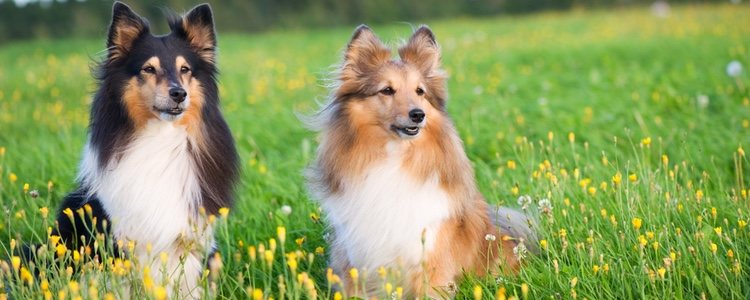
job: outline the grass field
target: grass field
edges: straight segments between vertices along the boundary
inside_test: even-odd
[[[539,217],[541,254],[529,257],[521,273],[493,278],[468,278],[460,284],[457,298],[657,298],[750,298],[750,199],[748,195],[750,165],[742,147],[750,146],[750,77],[747,70],[735,78],[728,75],[725,67],[733,60],[750,67],[750,6],[728,5],[674,7],[669,18],[656,18],[645,8],[601,12],[581,11],[488,19],[458,19],[429,22],[443,48],[443,62],[449,74],[449,109],[474,165],[480,188],[489,202],[518,207],[517,198],[527,194],[533,201],[526,210]],[[250,35],[219,34],[222,107],[238,144],[243,170],[237,205],[221,223],[218,237],[224,267],[205,279],[207,296],[222,298],[332,298],[332,278],[326,271],[325,219],[305,191],[301,170],[313,159],[316,144],[315,134],[303,128],[295,113],[310,114],[327,95],[323,82],[349,38],[353,27],[327,30],[289,31]],[[75,188],[74,180],[85,137],[91,93],[95,88],[89,69],[93,59],[101,58],[105,32],[100,39],[26,42],[0,46],[0,200],[4,219],[0,225],[0,257],[7,257],[23,243],[47,243],[47,228],[53,224],[55,210],[65,193]],[[11,263],[0,270],[0,299],[103,297],[121,294],[124,281],[133,280],[137,288],[134,295],[162,298],[163,287],[140,277],[142,271],[125,261],[109,261],[102,264],[86,263],[75,273],[58,266],[43,266],[42,274],[34,279]],[[411,34],[409,24],[372,26],[383,39],[393,41]],[[73,249],[59,249],[64,261],[83,264]],[[550,199],[551,212],[538,209],[539,199]]]

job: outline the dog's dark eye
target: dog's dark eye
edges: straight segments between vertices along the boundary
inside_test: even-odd
[[[391,87],[386,87],[379,91],[379,92],[384,95],[391,95],[395,94],[395,90]]]
[[[424,95],[425,92],[424,91],[422,88],[418,87],[416,90],[417,95],[421,96]]]
[[[142,69],[142,72],[151,74],[155,74],[156,73],[156,69],[152,66],[147,66]]]
[[[180,68],[180,72],[183,74],[185,74],[191,71],[190,67],[184,66]]]

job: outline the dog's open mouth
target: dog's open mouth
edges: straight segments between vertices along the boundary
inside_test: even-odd
[[[160,109],[156,107],[154,107],[155,110],[161,113],[170,114],[168,115],[176,116],[182,114],[184,111],[184,109],[177,107],[170,108],[166,109]]]
[[[416,136],[419,132],[421,127],[415,126],[400,127],[393,125],[390,127],[396,132],[403,135],[410,136]]]

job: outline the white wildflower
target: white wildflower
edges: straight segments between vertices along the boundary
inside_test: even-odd
[[[698,108],[704,109],[708,107],[710,101],[708,96],[706,95],[700,94],[702,95],[698,95],[696,100]]]
[[[288,205],[283,205],[280,210],[283,215],[287,215],[291,214],[292,210],[292,208]]]
[[[545,214],[549,214],[552,212],[553,208],[553,207],[550,200],[546,198],[542,198],[544,199],[539,200],[538,205],[541,212]]]
[[[485,236],[485,240],[488,241],[494,241],[496,240],[496,236],[492,234],[486,234]]]
[[[518,243],[513,249],[514,256],[516,256],[516,257],[519,261],[525,259],[527,255],[527,249],[524,243],[522,242],[520,243]]]
[[[529,206],[533,201],[531,197],[527,195],[521,195],[517,200],[517,202],[524,210],[528,208]]]
[[[741,62],[737,61],[738,60],[734,60],[730,62],[729,62],[726,67],[726,72],[728,76],[733,77],[739,77],[741,74],[743,70],[743,66],[742,66]]]

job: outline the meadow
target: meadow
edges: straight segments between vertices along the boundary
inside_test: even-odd
[[[459,299],[551,298],[574,299],[639,298],[643,299],[750,298],[750,198],[749,163],[743,147],[750,145],[750,72],[731,73],[726,68],[732,60],[750,67],[750,6],[725,4],[710,6],[677,6],[666,19],[655,16],[645,7],[614,10],[546,13],[518,17],[449,19],[429,22],[443,50],[443,65],[450,75],[448,109],[464,141],[482,192],[490,203],[524,209],[538,219],[540,253],[526,256],[526,265],[519,274],[461,280],[456,294]],[[297,116],[310,114],[327,98],[326,81],[354,27],[279,31],[251,35],[223,34],[219,27],[220,89],[224,114],[236,139],[243,164],[236,206],[216,219],[223,267],[207,272],[203,283],[208,298],[295,299],[342,298],[333,291],[338,278],[326,270],[325,218],[306,192],[302,171],[315,156],[316,134],[303,127]],[[0,264],[0,299],[91,299],[121,297],[126,282],[134,282],[133,296],[157,300],[166,296],[163,285],[141,275],[145,272],[126,259],[107,258],[100,264],[82,258],[87,253],[62,247],[46,236],[63,195],[74,189],[77,166],[85,139],[91,92],[96,88],[89,69],[103,55],[105,23],[101,39],[34,41],[0,45],[0,198],[3,218],[0,227],[0,257],[8,260]],[[58,261],[32,270],[13,261],[20,244],[49,244],[49,255]],[[383,40],[395,42],[410,35],[411,24],[372,25]],[[400,298],[399,287],[393,283],[380,298]]]

